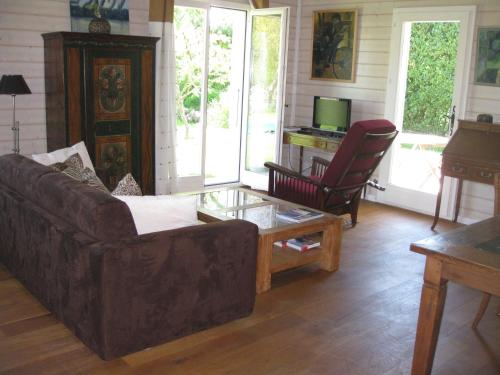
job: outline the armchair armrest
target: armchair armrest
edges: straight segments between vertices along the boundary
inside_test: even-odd
[[[102,326],[105,345],[105,357],[112,358],[164,342],[235,319],[249,315],[253,309],[255,298],[255,288],[258,227],[241,219],[221,222],[141,235],[129,240],[114,244],[103,252],[101,286],[103,290],[103,310]]]
[[[318,176],[323,176],[326,170],[330,164],[331,162],[323,158],[316,156],[314,156],[312,160],[311,175]]]
[[[302,181],[310,183],[319,186],[321,185],[318,182],[314,180],[309,177],[302,175],[299,173],[287,168],[271,162],[267,162],[263,165],[270,169],[270,173],[275,171],[281,174],[289,177],[298,179]]]

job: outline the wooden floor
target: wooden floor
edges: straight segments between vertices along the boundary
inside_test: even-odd
[[[357,375],[384,374],[409,374],[411,364],[424,261],[424,257],[408,251],[410,242],[432,235],[430,230],[431,218],[401,210],[364,202],[360,211],[360,221],[356,229],[345,229],[340,271],[332,274],[310,267],[285,272],[274,277],[272,291],[258,296],[254,312],[250,317],[110,362],[101,361],[50,314],[0,265],[0,374],[293,374],[353,374]],[[476,333],[470,327],[481,297],[481,293],[450,282],[433,374],[471,375],[500,374],[500,320],[494,312],[500,301],[494,297]],[[452,224],[438,224],[438,231],[450,230]]]

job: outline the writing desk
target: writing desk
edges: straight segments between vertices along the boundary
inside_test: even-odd
[[[482,291],[493,295],[500,296],[500,216],[495,217],[469,226],[462,227],[453,231],[431,237],[411,244],[410,250],[426,256],[424,279],[421,296],[412,368],[412,375],[423,375],[431,374],[432,367],[445,301],[448,281],[453,281]]]
[[[439,218],[443,185],[445,176],[456,178],[458,182],[453,221],[456,222],[458,217],[460,206],[463,182],[465,180],[492,185],[494,184],[494,175],[500,172],[500,124],[496,124],[482,123],[473,121],[459,120],[458,128],[443,151],[441,172],[440,187],[437,198],[434,220],[431,229],[435,228]]]
[[[337,150],[343,138],[339,138],[327,137],[309,134],[302,134],[295,131],[288,130],[284,130],[283,135],[283,144],[296,145],[300,147],[299,169],[300,173],[302,172],[303,160],[303,151],[304,147],[313,148],[328,152],[335,153]]]

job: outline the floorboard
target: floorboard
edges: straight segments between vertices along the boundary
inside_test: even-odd
[[[212,374],[265,374],[276,375],[295,374],[384,375],[410,374],[424,263],[424,257],[409,251],[409,244],[413,241],[432,235],[430,217],[378,204],[363,202],[360,209],[358,226],[345,229],[339,272],[330,274],[313,265],[283,272],[273,277],[272,290],[257,297],[254,313],[249,317],[109,362],[103,361],[88,349],[50,313],[0,264],[0,374]],[[450,283],[434,366],[434,374],[443,375],[500,374],[500,319],[494,314],[500,300],[494,297],[476,333],[470,326],[481,298],[480,292],[456,284]],[[437,228],[441,233],[458,225],[441,221]]]

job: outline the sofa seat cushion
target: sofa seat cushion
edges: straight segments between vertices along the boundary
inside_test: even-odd
[[[115,196],[119,199],[126,203],[132,214],[138,234],[143,234],[168,230],[200,224],[197,217],[197,200],[196,196],[182,196],[160,195],[158,196]]]

